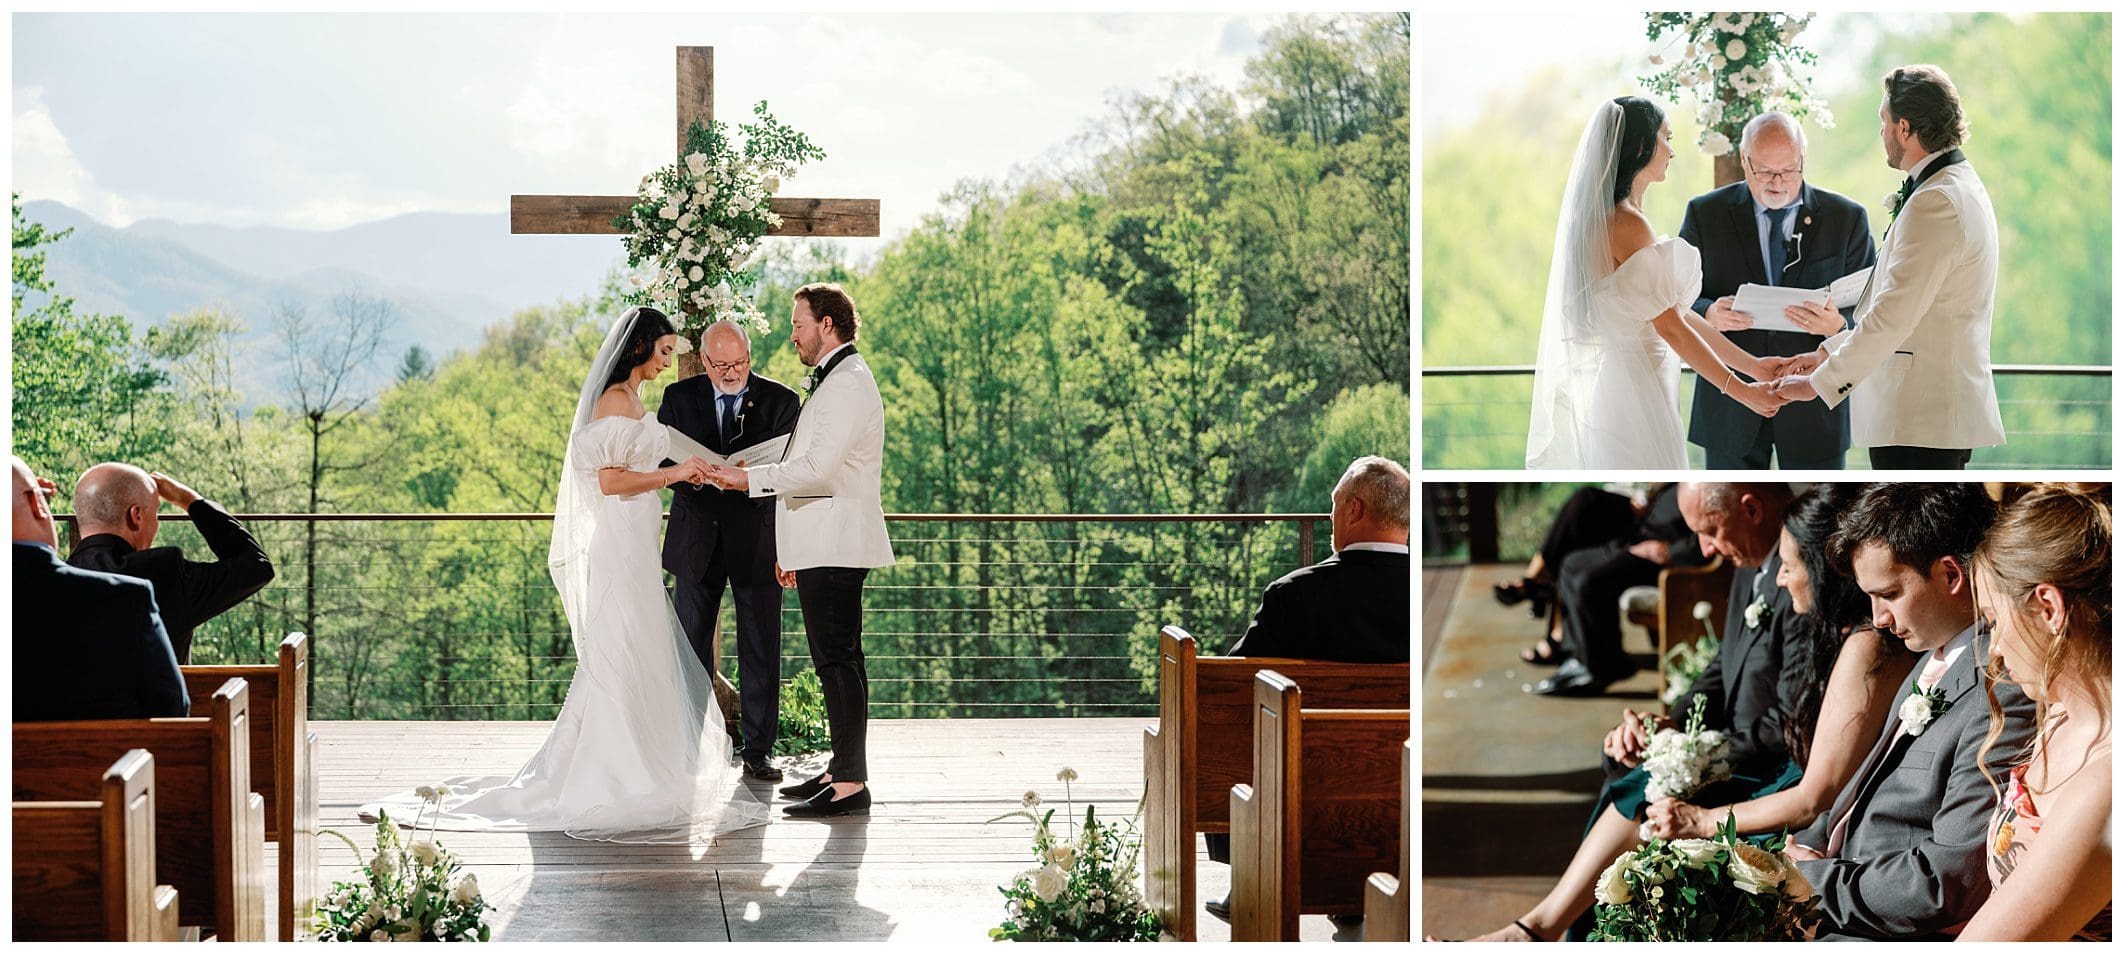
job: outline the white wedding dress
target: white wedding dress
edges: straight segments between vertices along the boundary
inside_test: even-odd
[[[1671,308],[1692,308],[1702,284],[1699,251],[1680,239],[1663,238],[1617,266],[1611,264],[1608,223],[1615,210],[1612,189],[1621,109],[1604,102],[1590,121],[1565,196],[1552,265],[1536,367],[1526,459],[1528,469],[1686,470],[1686,442],[1679,410],[1679,358],[1653,328],[1652,320]]]
[[[731,745],[705,669],[683,635],[664,588],[658,545],[663,503],[657,491],[611,497],[598,490],[597,471],[608,466],[650,472],[666,457],[669,431],[652,416],[587,418],[619,340],[624,340],[633,310],[620,319],[592,372],[566,452],[549,563],[573,636],[578,664],[564,704],[541,748],[515,774],[445,779],[453,794],[443,800],[436,827],[445,830],[560,831],[579,838],[643,844],[705,844],[713,835],[766,822],[769,811],[742,784],[731,762]],[[361,809],[365,818],[381,807],[400,823],[412,823],[423,802],[414,793],[402,793]]]

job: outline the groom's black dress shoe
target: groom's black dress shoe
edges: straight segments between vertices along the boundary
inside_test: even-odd
[[[871,795],[867,786],[836,801],[830,783],[825,789],[808,800],[784,807],[785,816],[801,818],[828,818],[849,815],[867,815],[871,806]]]
[[[822,791],[830,789],[830,783],[823,781],[824,773],[799,784],[784,787],[778,790],[781,796],[802,801],[809,800]]]
[[[765,756],[745,755],[743,759],[743,772],[746,777],[771,782],[784,780],[784,773],[773,765]]]

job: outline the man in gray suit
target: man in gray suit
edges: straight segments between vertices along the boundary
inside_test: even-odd
[[[1918,689],[1926,703],[1899,702],[1859,771],[1839,794],[1830,811],[1794,837],[1789,853],[1820,895],[1820,940],[1910,940],[1945,936],[1967,921],[1985,901],[1991,888],[1984,865],[1988,821],[1997,799],[1983,767],[2002,780],[2033,732],[2033,703],[2007,682],[1992,687],[2005,716],[2004,728],[1988,752],[1984,747],[1991,720],[1983,689],[1990,645],[1976,623],[1968,558],[1996,515],[1996,504],[1975,484],[1881,483],[1864,489],[1828,546],[1834,563],[1850,565],[1856,582],[1871,598],[1875,625],[1926,656],[1897,693],[1906,700]]]

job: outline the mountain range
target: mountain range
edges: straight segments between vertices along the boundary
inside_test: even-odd
[[[393,368],[410,346],[419,345],[435,358],[478,344],[482,329],[504,320],[520,308],[594,294],[608,270],[624,264],[617,236],[510,235],[506,214],[415,213],[334,230],[226,226],[146,220],[115,228],[57,201],[24,202],[24,219],[72,233],[46,247],[47,274],[60,294],[74,298],[79,312],[124,315],[138,328],[155,326],[173,316],[213,305],[233,311],[246,325],[247,366],[257,370],[243,388],[249,398],[270,400],[274,317],[289,305],[313,316],[326,314],[334,296],[352,290],[389,300],[397,316],[383,348]]]

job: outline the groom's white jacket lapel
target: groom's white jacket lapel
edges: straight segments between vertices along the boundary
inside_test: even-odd
[[[750,495],[777,497],[775,530],[779,566],[788,571],[818,567],[882,567],[895,562],[880,503],[884,420],[881,397],[872,373],[858,352],[835,363],[803,406],[783,462],[747,468]]]
[[[1896,446],[1971,448],[2005,443],[1992,372],[1990,342],[1998,259],[1997,225],[1988,195],[1970,162],[1961,161],[1940,169],[1918,185],[1889,229],[1868,292],[1855,311],[1854,327],[1825,341],[1829,356],[1811,377],[1819,396],[1832,407],[1851,397],[1854,444],[1867,447]]]

